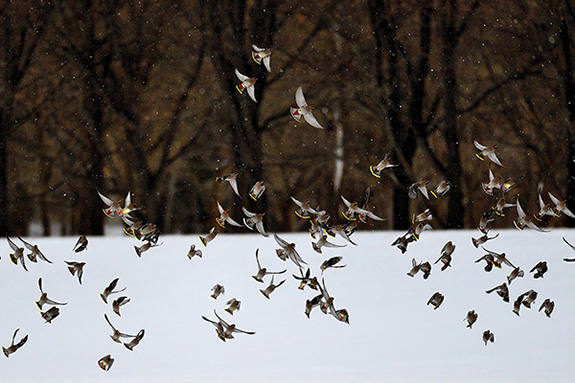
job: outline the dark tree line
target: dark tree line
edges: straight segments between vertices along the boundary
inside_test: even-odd
[[[103,234],[106,221],[97,191],[120,199],[132,190],[135,202],[145,207],[141,213],[165,232],[205,232],[213,226],[217,200],[231,208],[234,216],[241,216],[241,207],[265,212],[269,230],[300,230],[307,226],[294,215],[290,195],[326,209],[339,221],[340,196],[361,201],[365,188],[372,187],[371,205],[388,220],[368,226],[377,229],[406,229],[413,215],[428,207],[434,212],[434,226],[449,228],[475,227],[483,211],[492,203],[479,186],[487,180],[487,165],[477,160],[472,140],[498,145],[505,168],[493,169],[502,175],[516,178],[524,207],[535,210],[538,184],[564,199],[575,209],[575,6],[571,0],[513,4],[466,0],[416,0],[322,1],[312,6],[304,1],[185,0],[174,2],[142,1],[135,3],[97,0],[70,2],[1,0],[0,11],[0,232],[25,235],[34,222],[41,234]],[[288,107],[295,106],[294,92],[301,85],[325,131],[291,120]],[[453,186],[445,197],[430,201],[408,199],[407,186],[427,178],[431,187],[445,179]],[[235,69],[256,79],[256,103],[236,91]],[[251,59],[252,44],[273,49],[271,74]],[[389,152],[398,166],[377,179],[367,170]],[[215,183],[215,176],[238,171],[242,201],[225,185]],[[250,186],[263,179],[268,189],[257,203],[246,196]],[[515,214],[509,214],[500,224],[507,227]],[[562,218],[548,224],[574,224]]]

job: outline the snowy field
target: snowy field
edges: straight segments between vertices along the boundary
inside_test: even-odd
[[[297,244],[296,248],[318,277],[321,261],[341,254],[346,268],[325,270],[325,283],[338,308],[346,307],[350,315],[350,325],[338,321],[315,308],[309,320],[304,314],[305,300],[318,294],[310,289],[298,290],[296,265],[281,261],[274,253],[278,246],[271,236],[221,234],[204,249],[197,236],[161,236],[164,244],[137,257],[132,246],[142,244],[127,236],[91,237],[87,252],[76,254],[72,250],[77,238],[26,238],[37,243],[53,264],[28,262],[29,273],[9,262],[7,241],[0,246],[0,292],[2,299],[0,345],[8,346],[15,328],[21,328],[17,338],[29,334],[28,343],[14,354],[0,360],[1,381],[20,382],[309,382],[572,382],[575,375],[575,335],[573,328],[575,313],[575,263],[565,263],[562,257],[575,257],[575,253],[561,239],[562,235],[575,244],[575,231],[557,229],[548,234],[502,230],[498,238],[483,245],[488,249],[507,253],[508,258],[525,271],[525,277],[512,281],[509,304],[496,295],[484,291],[504,282],[511,270],[508,266],[485,273],[483,263],[473,263],[486,252],[474,248],[469,237],[481,234],[477,231],[424,231],[419,242],[410,244],[406,255],[390,245],[402,232],[357,232],[352,238],[358,245],[339,249],[323,248],[323,256],[313,251],[308,233],[286,233],[279,236]],[[444,244],[451,239],[456,246],[451,267],[441,273],[439,264],[435,265],[428,280],[407,276],[413,256],[419,261],[436,261]],[[261,264],[271,270],[289,270],[274,281],[288,280],[267,299],[258,290],[266,287],[249,277],[257,272],[255,250],[259,247]],[[68,301],[52,324],[45,324],[34,302],[39,298],[38,277],[42,277],[44,290],[52,300]],[[222,318],[256,335],[236,334],[234,339],[222,342],[201,315],[215,319],[214,308]],[[145,337],[132,352],[108,338],[112,331],[102,316],[105,312],[119,330],[133,334],[145,328]],[[115,277],[126,291],[110,297],[109,302],[122,295],[132,298],[117,317],[98,295]],[[515,298],[531,288],[540,293],[531,309],[522,308],[520,318],[511,312]],[[69,273],[63,260],[86,261],[82,285]],[[542,279],[535,279],[529,271],[539,260],[547,260],[550,269]],[[234,297],[242,302],[241,310],[232,316],[224,311],[226,301]],[[549,318],[537,311],[546,297],[555,301],[555,310]],[[101,371],[96,361],[108,353],[116,360],[109,372]],[[446,296],[438,311],[425,304],[437,290]],[[480,315],[472,330],[466,329],[465,314],[472,308]],[[210,289],[217,283],[224,285],[226,294],[213,301]],[[204,258],[186,258],[191,243],[202,249]],[[483,344],[482,333],[489,328],[495,335],[495,343]],[[338,237],[333,242],[346,243]]]

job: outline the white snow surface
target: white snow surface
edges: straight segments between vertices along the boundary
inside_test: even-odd
[[[0,312],[0,344],[7,347],[16,328],[21,328],[16,340],[28,333],[29,341],[14,354],[0,360],[1,381],[6,382],[323,382],[571,382],[575,375],[574,352],[575,336],[571,327],[575,312],[575,263],[565,263],[562,257],[575,257],[575,253],[561,240],[563,236],[575,244],[575,230],[555,229],[548,235],[531,231],[502,230],[498,238],[485,244],[486,249],[506,253],[508,258],[525,271],[525,277],[512,281],[509,304],[496,295],[484,291],[505,282],[511,267],[484,272],[484,263],[473,263],[486,252],[473,247],[470,238],[480,236],[479,231],[427,231],[403,254],[391,244],[402,232],[358,232],[351,237],[359,246],[323,249],[323,255],[312,251],[310,235],[303,233],[279,233],[281,237],[293,243],[314,274],[321,278],[319,264],[330,256],[341,255],[346,268],[325,270],[325,282],[337,308],[346,308],[351,316],[349,326],[315,308],[309,320],[304,314],[305,301],[318,294],[311,289],[298,290],[298,282],[291,275],[299,273],[294,263],[281,261],[274,252],[278,246],[271,236],[219,234],[205,249],[195,235],[160,236],[161,245],[137,257],[132,245],[142,245],[128,236],[89,237],[88,251],[76,254],[72,250],[77,238],[24,238],[37,245],[54,264],[27,262],[29,273],[10,263],[8,243],[0,247],[0,292],[3,306]],[[451,267],[441,273],[439,263],[434,265],[429,280],[407,277],[412,258],[433,263],[439,258],[441,248],[450,239],[456,246]],[[53,300],[69,302],[51,324],[44,323],[34,302],[39,298],[38,277],[42,277],[44,290]],[[266,276],[264,285],[250,278],[257,272],[255,250],[259,247],[261,264],[272,271],[288,269],[287,274],[275,276],[275,283],[288,278],[267,300],[260,292],[272,277]],[[217,338],[214,326],[201,319],[202,315],[215,320],[214,309],[226,320],[256,335],[235,334],[235,338],[224,342]],[[141,342],[132,352],[108,338],[112,331],[102,316],[105,312],[117,329],[134,335],[142,328],[147,331]],[[532,288],[540,293],[531,309],[521,308],[520,318],[511,312],[514,298]],[[63,260],[86,261],[82,285],[69,273]],[[98,295],[116,276],[120,278],[117,288],[128,287],[123,293],[110,296],[107,306]],[[535,279],[529,271],[539,260],[547,260],[550,269],[542,279]],[[124,294],[132,300],[121,308],[122,317],[113,314],[110,302]],[[537,310],[545,298],[551,298],[556,304],[550,319]],[[241,309],[232,316],[224,311],[226,301],[234,297],[242,302]],[[97,360],[108,353],[116,360],[107,373],[98,368]],[[426,302],[438,290],[446,299],[437,311]],[[472,308],[480,315],[472,330],[467,329],[464,317]],[[204,258],[186,258],[191,243],[202,249]],[[225,294],[213,301],[210,289],[217,283],[225,286]],[[489,328],[495,335],[495,343],[483,344],[482,333]],[[331,241],[344,244],[340,237]]]

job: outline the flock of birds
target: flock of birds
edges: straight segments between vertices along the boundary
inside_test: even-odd
[[[504,282],[486,291],[487,295],[496,292],[506,303],[510,302],[510,286],[515,279],[525,277],[525,272],[508,259],[505,253],[497,253],[484,248],[484,244],[499,237],[488,235],[493,221],[504,215],[504,209],[515,207],[518,215],[513,225],[520,230],[527,228],[543,232],[548,231],[536,225],[547,216],[556,217],[563,214],[575,218],[564,202],[547,192],[550,203],[545,202],[539,189],[539,210],[528,216],[522,208],[518,196],[512,203],[506,200],[508,193],[518,185],[513,179],[495,175],[490,166],[488,172],[488,182],[482,183],[482,188],[487,195],[494,198],[492,206],[482,215],[478,227],[482,235],[471,239],[476,249],[480,247],[486,252],[475,263],[485,262],[485,272],[508,267],[511,271]],[[371,220],[382,221],[382,217],[371,211],[369,203],[371,191],[368,187],[361,203],[341,196],[342,203],[347,208],[342,212],[345,222],[331,225],[329,213],[308,201],[291,197],[298,217],[308,222],[312,249],[321,255],[324,249],[342,248],[348,245],[358,246],[351,238],[359,225]],[[314,292],[302,303],[304,314],[309,318],[315,308],[343,323],[350,324],[350,315],[347,309],[335,305],[335,299],[328,291],[324,274],[329,269],[340,269],[345,267],[342,256],[331,256],[321,263],[319,270],[313,271],[299,253],[294,244],[273,233],[277,245],[276,256],[296,268],[296,273],[292,274],[300,290],[308,289]],[[113,200],[98,192],[105,207],[103,211],[108,218],[119,218],[125,223],[124,232],[144,244],[133,247],[138,257],[152,248],[163,244],[158,242],[161,230],[155,225],[137,217],[141,208],[133,204],[129,191],[122,204],[122,199]],[[205,235],[198,236],[204,248],[229,226],[245,227],[267,238],[271,235],[264,228],[265,213],[250,211],[242,207],[243,217],[237,220],[231,217],[229,210],[217,202],[218,215],[214,218],[216,225]],[[429,222],[433,219],[430,208],[412,216],[412,225],[407,232],[391,243],[403,253],[408,252],[408,244],[420,240],[423,232],[432,228]],[[23,247],[16,244],[11,238],[6,238],[11,249],[10,260],[27,271],[26,259],[34,263],[40,261],[52,263],[38,247],[18,237]],[[424,280],[430,277],[433,265],[440,264],[442,273],[450,268],[456,245],[450,241],[443,246],[438,259],[432,265],[429,261],[419,262],[414,258],[408,276],[413,278],[421,271]],[[289,269],[270,271],[262,265],[257,248],[255,254],[257,269],[252,279],[266,286],[259,290],[265,298],[271,299],[274,291],[284,285],[287,279],[276,282],[275,277],[286,274]],[[428,190],[429,180],[419,180],[406,190],[410,198],[415,199],[421,195],[427,200],[446,196],[452,185],[445,180]],[[234,338],[234,334],[254,335],[254,331],[243,330],[226,320],[214,309],[214,318],[201,316],[204,321],[215,327],[216,336],[224,342]],[[50,299],[43,288],[42,278],[38,278],[38,285],[41,295],[36,303],[44,320],[49,324],[60,315],[59,307],[68,303]],[[307,104],[300,85],[295,94],[297,108],[290,108],[290,114],[298,122],[303,118],[312,127],[323,129],[312,113],[313,107]],[[133,350],[145,336],[144,328],[136,334],[127,334],[117,329],[105,312],[104,318],[112,330],[111,339],[124,345],[128,350]],[[537,291],[531,289],[518,295],[513,304],[512,312],[519,316],[521,307],[529,309],[539,297]],[[502,164],[496,154],[497,146],[485,146],[474,140],[478,158],[483,161],[487,159],[502,168]],[[240,93],[247,92],[250,98],[256,103],[254,87],[257,79],[243,75],[236,68],[235,73],[240,82],[236,88]],[[253,45],[252,58],[271,72],[271,51]],[[399,166],[393,163],[388,152],[379,163],[368,168],[374,177],[381,178],[386,170]],[[27,343],[28,334],[16,341],[19,329],[15,329],[9,347],[1,347],[7,358]],[[238,197],[243,198],[238,187],[238,172],[216,176],[217,183],[227,182]],[[118,289],[118,277],[105,287],[100,295],[106,306],[110,296],[123,292],[125,288]],[[65,261],[67,269],[81,284],[85,262]],[[257,181],[246,194],[256,202],[266,190],[265,181]],[[115,315],[121,316],[120,308],[130,302],[130,298],[122,294],[110,304]],[[546,261],[541,261],[531,268],[534,278],[543,278],[548,269]],[[241,308],[241,301],[234,297],[226,302],[225,312],[231,316]],[[438,310],[445,299],[443,293],[437,292],[429,298],[427,304]],[[107,372],[114,363],[113,355],[107,354],[98,360],[99,367]],[[554,302],[548,298],[538,307],[549,318],[554,310]],[[81,235],[72,251],[79,253],[87,249],[88,239]],[[215,300],[225,293],[225,286],[215,282],[210,296]],[[464,318],[470,330],[478,318],[478,313],[471,309]],[[192,244],[187,254],[188,258],[202,257],[202,251]],[[487,328],[481,336],[486,345],[495,340],[494,334]],[[342,238],[345,244],[332,243],[331,238]],[[564,240],[575,251],[575,246]],[[570,263],[575,259],[563,259]],[[30,253],[24,254],[26,248]]]

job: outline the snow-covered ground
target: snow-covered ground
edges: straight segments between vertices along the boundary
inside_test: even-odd
[[[1,381],[36,382],[255,382],[552,382],[572,382],[574,371],[575,264],[563,262],[562,257],[575,257],[575,253],[561,240],[562,235],[575,244],[575,231],[555,229],[549,235],[530,231],[503,230],[498,238],[485,244],[486,249],[507,253],[508,258],[527,272],[525,277],[512,281],[509,304],[496,295],[484,291],[506,281],[511,268],[495,269],[489,273],[483,271],[484,263],[473,262],[486,253],[473,247],[469,237],[480,235],[477,231],[425,231],[419,242],[410,244],[406,255],[390,245],[402,232],[358,232],[352,237],[358,245],[337,249],[324,248],[324,255],[313,252],[309,234],[284,233],[279,236],[296,243],[296,248],[318,276],[320,263],[329,257],[342,254],[345,268],[325,270],[325,283],[338,308],[346,307],[351,317],[349,326],[314,308],[309,320],[304,314],[305,300],[318,294],[313,290],[297,290],[296,265],[283,262],[275,255],[276,243],[271,236],[221,234],[204,249],[196,236],[162,236],[163,245],[136,257],[133,245],[141,245],[128,236],[92,237],[86,252],[76,254],[71,250],[77,238],[31,238],[55,264],[28,264],[29,273],[9,262],[7,242],[0,249],[0,291],[2,302],[0,313],[0,345],[8,346],[14,330],[20,328],[19,337],[30,334],[27,344],[8,358],[0,359]],[[412,259],[436,261],[444,244],[451,239],[456,246],[452,266],[442,273],[437,263],[428,280],[408,277]],[[249,277],[257,272],[255,250],[259,247],[261,264],[271,270],[289,270],[274,281],[288,280],[267,299],[258,290],[266,287]],[[43,288],[50,298],[69,302],[52,324],[45,324],[33,302],[39,298],[38,277],[43,277]],[[247,331],[256,331],[255,335],[236,334],[235,338],[222,343],[211,324],[202,320],[201,315],[215,319],[214,308],[221,317]],[[118,288],[127,287],[127,291],[110,297],[109,302],[123,294],[132,298],[117,317],[98,295],[115,277],[120,277]],[[145,338],[132,352],[108,338],[111,330],[103,317],[104,312],[119,330],[134,334],[145,328]],[[520,318],[511,312],[514,298],[532,288],[540,293],[531,310],[522,307]],[[86,261],[82,285],[69,273],[63,260]],[[549,270],[542,279],[535,279],[529,271],[539,260],[548,260]],[[98,368],[97,360],[110,352],[116,361],[108,373]],[[537,309],[545,298],[554,299],[556,306],[550,319]],[[242,302],[241,310],[232,316],[224,311],[226,301],[234,297]],[[425,304],[437,290],[446,296],[438,311]],[[472,308],[480,315],[472,330],[466,329],[465,314]],[[213,301],[210,290],[216,282],[225,286],[225,294]],[[191,244],[201,247],[203,258],[188,259],[186,255]],[[495,334],[495,343],[484,345],[481,333],[488,328]]]

